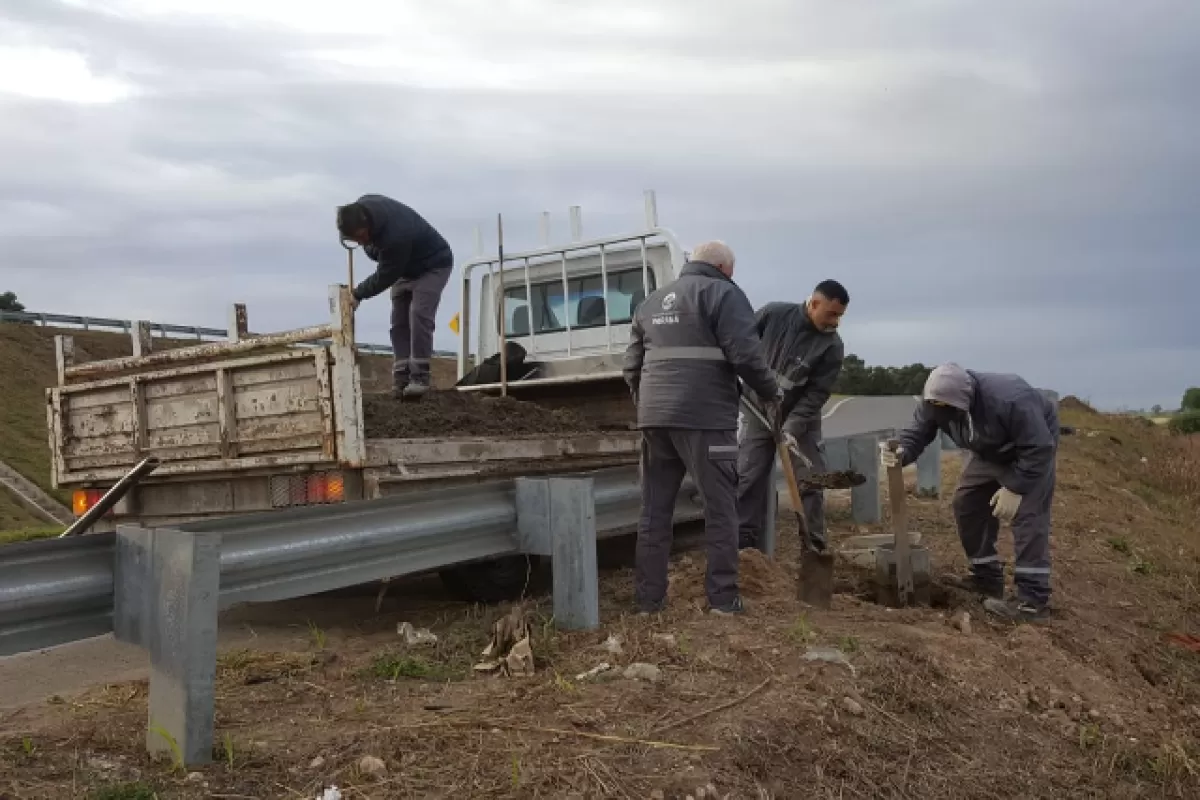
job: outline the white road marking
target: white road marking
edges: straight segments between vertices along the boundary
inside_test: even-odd
[[[841,407],[855,398],[853,395],[849,397],[845,397],[836,402],[830,410],[822,414],[822,420],[828,419],[830,417]]]

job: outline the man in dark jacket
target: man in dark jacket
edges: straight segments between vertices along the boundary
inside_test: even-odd
[[[637,308],[632,323],[631,340],[625,355],[624,375],[634,397],[642,436],[641,455],[642,510],[639,522],[636,557],[636,598],[640,611],[652,614],[665,606],[675,500],[686,473],[690,473],[703,501],[707,544],[706,595],[712,612],[741,613],[744,609],[738,586],[736,434],[740,378],[759,395],[772,414],[779,399],[778,383],[764,359],[751,304],[732,278],[735,256],[721,241],[698,245],[677,280],[652,292]]]
[[[819,283],[805,303],[770,302],[757,312],[757,329],[763,341],[768,365],[774,370],[784,395],[781,412],[794,468],[798,477],[827,471],[822,434],[822,411],[840,372],[844,358],[844,346],[837,328],[850,300],[847,291],[838,281],[826,280]],[[758,547],[767,516],[770,492],[776,491],[771,478],[776,458],[775,436],[752,414],[744,414],[739,449],[739,482],[738,487],[739,547]],[[815,488],[802,491],[803,513],[815,547],[824,549],[826,538],[823,492]]]
[[[956,583],[985,596],[984,608],[991,613],[1017,622],[1045,618],[1051,593],[1049,537],[1056,472],[1056,456],[1060,433],[1057,410],[1053,402],[1017,375],[975,372],[951,363],[936,367],[929,376],[912,424],[899,436],[900,447],[894,454],[881,442],[881,463],[886,467],[913,463],[941,431],[964,451],[965,461],[952,503],[960,537],[972,573]],[[1004,566],[995,547],[1001,522],[1012,523],[1016,561],[1014,572],[1016,597],[1004,601]]]
[[[369,194],[360,197],[356,202],[337,208],[337,226],[342,239],[360,243],[367,256],[377,263],[377,269],[353,289],[354,306],[389,289],[392,301],[391,336],[394,353],[394,388],[397,396],[420,398],[430,388],[430,370],[436,315],[442,294],[452,271],[453,255],[446,239],[415,211],[402,203],[381,195]]]

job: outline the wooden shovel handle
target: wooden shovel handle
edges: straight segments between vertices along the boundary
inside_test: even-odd
[[[906,605],[913,594],[913,581],[908,530],[908,520],[906,498],[902,466],[898,464],[887,469],[888,475],[889,497],[894,541],[893,550],[896,562],[897,595],[901,605]],[[899,442],[895,439],[888,439],[887,446],[893,453],[899,448]]]

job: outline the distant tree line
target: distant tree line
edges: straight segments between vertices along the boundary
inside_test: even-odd
[[[834,388],[834,393],[871,396],[890,395],[920,395],[932,368],[919,363],[915,363],[899,367],[877,366],[867,366],[863,360],[854,354],[846,354],[841,371]]]
[[[0,293],[0,311],[20,312],[25,310],[25,307],[19,302],[16,294],[11,291]]]

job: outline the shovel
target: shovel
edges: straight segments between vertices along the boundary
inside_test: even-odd
[[[832,594],[834,557],[831,553],[817,549],[812,540],[804,515],[799,483],[796,476],[788,447],[780,425],[773,423],[742,393],[743,406],[753,414],[774,435],[777,453],[788,488],[792,506],[795,512],[802,545],[799,564],[798,595],[800,601],[821,609],[830,609]]]

